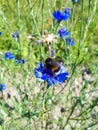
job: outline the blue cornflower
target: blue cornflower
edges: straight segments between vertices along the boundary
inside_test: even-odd
[[[63,38],[68,35],[69,35],[69,33],[67,29],[66,28],[62,28],[58,30],[58,33],[61,38]]]
[[[65,13],[69,13],[70,15],[71,9],[69,8],[65,8]]]
[[[80,2],[80,0],[72,0],[73,4],[74,3]]]
[[[16,59],[17,64],[21,64],[19,63],[25,64],[26,60],[22,59],[23,60],[19,59]]]
[[[21,60],[20,59],[16,59],[16,63],[19,64],[21,63]]]
[[[13,39],[17,41],[19,37],[19,33],[17,32],[13,32],[12,37],[15,38]]]
[[[55,51],[53,48],[51,51],[51,57],[54,57]]]
[[[4,59],[10,59],[11,60],[15,58],[15,56],[10,52],[6,52],[4,55]]]
[[[58,21],[59,22],[63,21],[62,20],[66,21],[69,17],[69,14],[68,16],[69,13],[67,15],[67,11],[66,13],[64,12],[62,12],[58,10],[59,11],[54,11],[53,14],[54,19]]]
[[[49,68],[48,70],[42,62],[40,62],[38,66],[39,67],[34,69],[34,73],[36,77],[42,79],[43,81],[47,81],[49,85],[50,86],[51,86],[57,83],[63,83],[66,79],[67,81],[68,73],[67,71],[66,73],[65,67],[61,65],[60,68],[60,70],[58,74],[53,74],[53,73]]]
[[[0,35],[2,35],[2,32],[0,32]]]
[[[2,83],[1,85],[0,83],[0,91],[6,90],[6,85]]]
[[[74,39],[73,41],[69,36],[67,39],[66,37],[66,43],[67,41],[68,45],[73,46],[75,43]]]
[[[71,9],[69,8],[65,8],[65,11],[64,11],[66,15],[67,20],[69,18],[71,13]]]
[[[15,57],[12,53],[9,57],[10,60],[15,59]]]
[[[24,59],[21,60],[22,64],[25,64],[26,60]]]

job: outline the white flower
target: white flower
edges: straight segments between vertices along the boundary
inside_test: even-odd
[[[44,43],[51,44],[49,43],[56,42],[56,36],[53,34],[48,34],[48,31],[45,31],[45,32],[41,39],[40,40]]]

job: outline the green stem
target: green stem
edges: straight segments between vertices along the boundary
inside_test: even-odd
[[[18,19],[20,19],[20,0],[16,0],[17,4],[17,9],[18,15]]]
[[[77,66],[78,59],[80,55],[80,51],[81,45],[82,39],[81,41],[82,37],[82,29],[83,19],[83,15],[82,15],[80,27],[80,34],[79,43],[77,55],[74,63],[72,67],[72,72],[70,77],[65,85],[56,95],[60,94],[64,89],[69,82],[73,76],[74,73]],[[83,13],[83,0],[82,1],[81,14]]]
[[[87,130],[94,126],[97,125],[98,125],[98,121],[91,123],[89,123],[88,127],[84,128],[84,130]],[[92,128],[92,129],[93,129],[94,128]]]
[[[74,111],[76,106],[77,106],[78,100],[73,104],[73,105],[71,109],[71,111],[67,119],[67,120],[64,125],[62,129],[63,130],[65,129],[65,127],[68,123],[70,119],[70,118]]]
[[[74,19],[74,4],[73,2],[72,11],[72,17],[71,21],[73,25]]]
[[[11,33],[12,31],[11,26],[10,25],[2,11],[0,11],[0,15],[3,20],[7,26],[10,31]]]
[[[18,53],[21,57],[21,48],[20,37],[18,39]]]
[[[89,0],[88,5],[88,16],[89,16],[91,5],[91,1],[93,0]]]
[[[44,32],[44,0],[42,0],[42,36]]]
[[[32,1],[28,0],[27,1],[29,5],[30,11],[32,17],[33,23],[36,29],[39,36],[41,36],[40,32],[39,31],[38,27],[36,23],[37,23],[35,19],[34,14],[33,8],[31,4],[31,2]]]
[[[1,57],[0,55],[0,85],[1,83],[1,77],[2,69],[1,71],[2,66],[1,68],[2,64]]]

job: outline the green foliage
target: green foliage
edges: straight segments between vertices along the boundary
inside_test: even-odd
[[[81,0],[79,3],[73,4],[71,0],[68,1],[64,0],[25,0],[0,0],[0,32],[2,32],[2,35],[0,35],[0,50],[3,54],[0,54],[0,84],[5,83],[8,88],[4,91],[0,91],[0,130],[32,130],[32,128],[35,130],[56,130],[94,130],[98,130],[98,97],[97,99],[98,91],[98,22],[98,4],[97,0],[92,1],[92,0],[85,1]],[[40,60],[44,62],[47,57],[50,57],[50,53],[53,48],[55,51],[55,57],[60,57],[63,61],[67,69],[69,74],[69,78],[64,84],[56,85],[49,87],[46,82],[43,82],[35,78],[34,73],[34,69],[38,64]],[[60,10],[64,11],[65,7],[71,7],[71,15],[67,22],[63,21],[59,24],[53,19],[52,13],[56,10]],[[75,40],[75,46],[68,46],[65,40],[60,38],[57,33],[59,28],[67,27],[70,34],[71,38]],[[25,64],[20,63],[19,65],[16,61],[16,57],[14,60],[4,59],[4,54],[8,51],[9,51],[16,56],[20,56],[21,58],[27,60]],[[55,37],[52,42],[47,43],[47,34],[53,34]],[[13,32],[18,32],[19,36],[16,41],[12,36]],[[62,107],[63,111],[60,111]],[[84,69],[86,72],[83,73]],[[90,70],[90,72],[86,71]]]

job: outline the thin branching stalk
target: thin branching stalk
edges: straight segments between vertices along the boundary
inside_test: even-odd
[[[42,36],[44,32],[44,0],[42,0]]]
[[[30,0],[27,0],[30,10],[30,12],[32,17],[33,23],[36,29],[39,36],[41,36],[40,32],[38,28],[37,23],[35,19],[33,7]]]
[[[80,24],[80,38],[79,38],[79,46],[78,46],[78,52],[77,52],[77,55],[73,67],[72,67],[72,72],[70,77],[65,85],[60,91],[57,95],[61,93],[67,85],[72,78],[76,69],[78,64],[77,62],[78,61],[78,57],[80,56],[81,46],[82,45],[85,39],[87,34],[88,28],[89,28],[90,24],[93,19],[93,16],[94,16],[96,10],[96,6],[97,6],[97,0],[94,2],[94,9],[93,9],[91,17],[90,17],[90,19],[87,25],[86,25],[86,27],[85,27],[85,32],[84,32],[84,35],[82,34],[83,32],[82,32],[83,30],[82,30],[82,24],[83,24],[83,21],[82,21],[83,19],[81,19],[81,24]],[[83,7],[81,8],[81,11],[83,12]],[[83,3],[82,3],[82,6],[83,6]],[[82,1],[83,2],[83,1]]]
[[[95,0],[94,5],[94,7],[88,21],[87,26],[86,24],[84,31],[85,29],[84,33],[81,43],[82,45],[84,42],[84,41],[86,38],[89,27],[92,21],[96,11],[97,7],[98,0]]]

